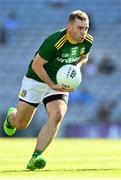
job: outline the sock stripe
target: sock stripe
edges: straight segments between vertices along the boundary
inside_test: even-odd
[[[41,153],[43,153],[39,150],[35,150],[32,156],[32,158],[34,158],[40,156]]]

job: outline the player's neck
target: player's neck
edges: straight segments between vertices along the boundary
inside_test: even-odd
[[[74,40],[72,38],[69,32],[68,31],[67,29],[67,37],[68,41],[72,44],[76,44],[79,43]]]

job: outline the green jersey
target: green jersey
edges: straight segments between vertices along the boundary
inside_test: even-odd
[[[56,74],[59,68],[64,65],[67,64],[73,64],[78,61],[81,57],[83,55],[88,54],[93,42],[93,38],[91,35],[87,34],[87,35],[83,42],[75,44],[76,43],[71,42],[69,38],[68,39],[67,29],[65,29],[54,33],[47,38],[45,40],[36,53],[36,54],[39,53],[39,54],[43,59],[47,61],[47,62],[44,66],[44,68],[46,71],[48,75],[53,82],[57,83],[56,78]],[[33,70],[32,67],[32,65],[33,59],[29,65],[28,70],[28,71],[26,74],[27,77],[30,78],[34,79],[38,81],[43,82]]]

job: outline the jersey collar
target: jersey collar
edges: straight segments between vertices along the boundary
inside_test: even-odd
[[[67,37],[68,41],[72,44],[78,44],[78,42],[77,42],[71,38],[71,37],[68,31],[67,32]]]

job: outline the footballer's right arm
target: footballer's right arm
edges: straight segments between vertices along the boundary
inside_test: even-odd
[[[45,65],[43,64],[49,63],[41,57],[39,56],[41,55],[37,54],[34,59],[33,63],[32,64],[32,68],[34,71],[39,77],[41,79],[50,86],[52,86],[54,83],[49,77],[43,66]]]
[[[33,63],[32,64],[32,68],[34,71],[39,77],[42,81],[49,85],[52,89],[64,92],[67,92],[65,91],[69,92],[69,88],[68,90],[63,87],[62,85],[56,84],[52,81],[45,70],[43,66],[45,66],[43,65],[49,62],[44,59],[38,54],[37,54],[34,59]]]

